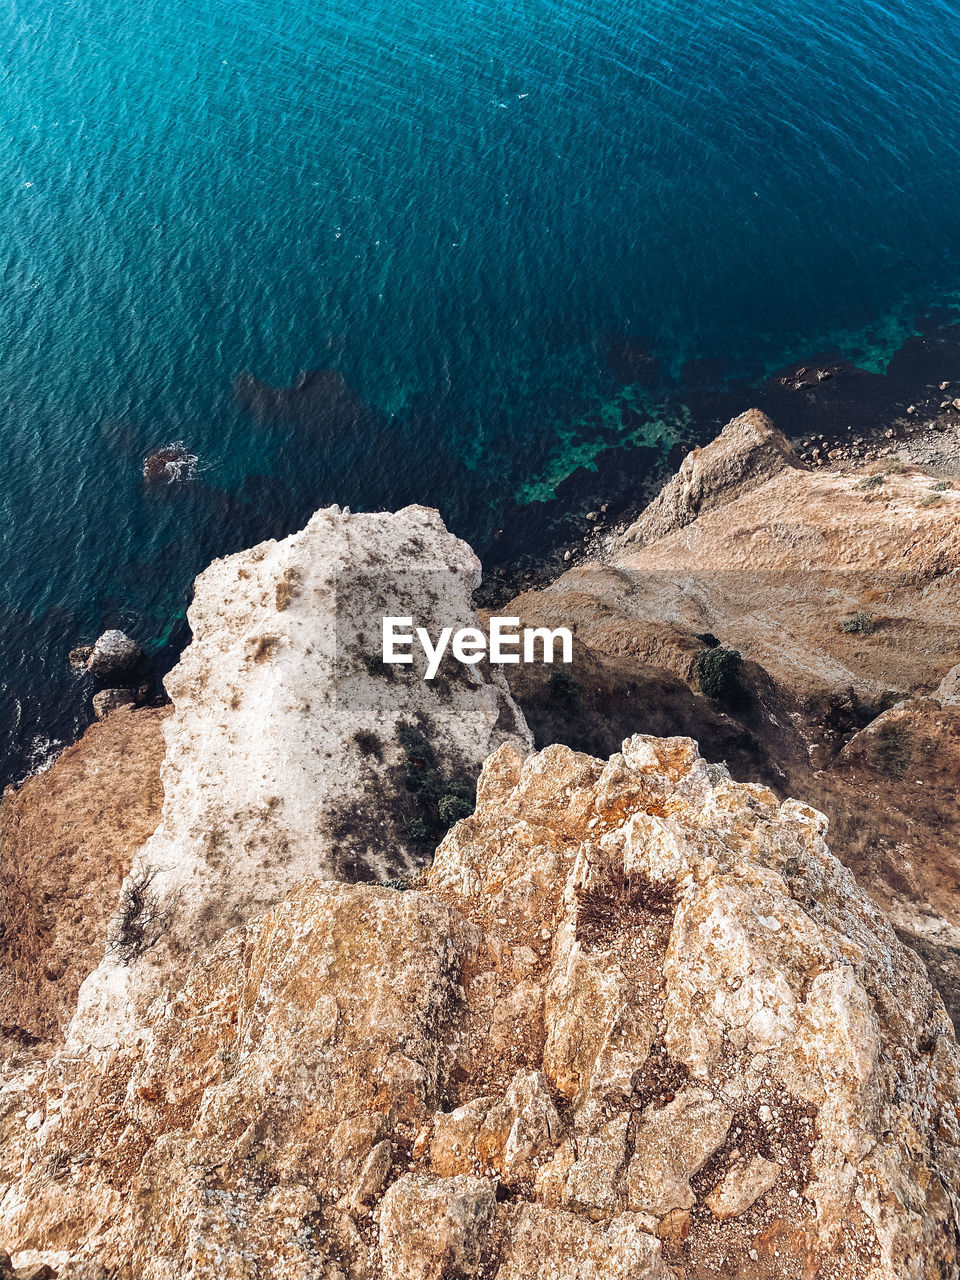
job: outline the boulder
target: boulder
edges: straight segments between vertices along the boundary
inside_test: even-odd
[[[93,709],[97,719],[102,720],[112,712],[122,707],[134,706],[136,701],[130,690],[115,688],[101,690],[93,696],[92,703]]]
[[[70,665],[74,670],[83,671],[87,671],[87,664],[93,652],[93,646],[89,645],[83,645],[74,648],[69,651],[68,658]]]
[[[114,629],[104,632],[95,643],[86,662],[87,669],[100,680],[127,675],[135,669],[144,658],[143,650],[137,642],[121,631]]]

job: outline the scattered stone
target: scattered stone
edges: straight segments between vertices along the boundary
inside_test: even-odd
[[[952,385],[949,380],[939,382],[939,390],[944,391],[948,390]]]
[[[592,522],[596,522],[599,518],[599,513],[596,511],[591,511],[586,514],[586,520]]]

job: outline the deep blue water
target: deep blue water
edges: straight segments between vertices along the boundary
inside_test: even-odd
[[[3,319],[6,737],[15,772],[50,739],[69,739],[85,721],[90,691],[66,668],[66,648],[119,621],[165,659],[178,644],[191,578],[214,555],[288,529],[321,502],[374,507],[419,499],[439,506],[456,531],[482,542],[502,500],[542,493],[600,446],[570,423],[625,396],[634,406],[633,437],[670,443],[671,419],[658,405],[687,360],[715,357],[726,376],[755,373],[832,344],[879,365],[908,330],[915,309],[955,297],[960,286],[960,122],[955,83],[960,13],[956,0],[829,0],[823,5],[745,0],[512,0],[363,0],[5,0]],[[232,381],[241,370],[280,387],[310,368],[339,369],[358,399],[260,420],[236,398]],[[201,459],[198,478],[148,490],[140,474],[145,453],[179,440]],[[609,356],[625,340],[653,351],[659,363],[655,387],[625,389],[633,367]]]

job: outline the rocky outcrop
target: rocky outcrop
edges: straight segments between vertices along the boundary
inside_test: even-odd
[[[0,942],[0,1020],[10,1043],[56,1040],[74,1012],[79,985],[103,956],[109,919],[115,909],[118,892],[137,852],[158,825],[162,801],[160,770],[164,749],[162,724],[170,708],[150,708],[118,711],[102,723],[92,725],[80,741],[62,753],[50,769],[27,779],[19,789],[7,788],[0,811],[0,837],[4,853],[0,865],[0,893],[4,908],[4,927]]]
[[[153,1003],[136,1039],[105,1050],[72,1048],[41,1069],[26,1062],[3,1094],[2,1143],[7,1188],[0,1209],[0,1236],[18,1263],[51,1262],[64,1280],[253,1277],[323,1280],[530,1280],[609,1280],[818,1277],[845,1280],[947,1280],[960,1264],[960,1056],[951,1026],[921,964],[827,848],[822,816],[704,763],[690,740],[636,737],[606,762],[556,746],[525,760],[507,743],[484,766],[475,814],[452,829],[414,891],[313,881],[223,937]]]
[[[107,689],[100,691],[93,696],[92,703],[94,714],[98,720],[103,720],[114,711],[124,707],[132,707],[135,703],[135,697],[129,690],[121,689]]]
[[[382,616],[411,616],[434,629],[475,623],[471,593],[479,581],[480,565],[470,548],[448,533],[436,512],[415,506],[395,514],[352,515],[335,507],[317,513],[301,533],[215,562],[197,579],[188,616],[194,639],[164,683],[175,707],[165,726],[162,822],[129,871],[116,909],[107,954],[83,987],[72,1029],[73,1039],[107,1044],[129,1033],[161,985],[174,981],[192,957],[231,927],[274,905],[303,877],[388,880],[412,874],[428,854],[422,836],[440,838],[414,789],[426,773],[442,784],[471,788],[484,758],[506,740],[528,749],[530,735],[498,671],[453,663],[428,683],[417,665],[384,667],[381,660]]]
[[[566,573],[547,589],[523,593],[502,610],[519,616],[523,625],[573,625],[577,644],[565,685],[534,671],[509,672],[511,684],[541,745],[559,740],[580,749],[608,752],[629,727],[695,736],[706,758],[727,763],[735,777],[768,783],[781,795],[800,796],[828,814],[834,831],[833,850],[924,951],[955,1017],[960,1017],[960,830],[955,799],[960,765],[953,671],[960,651],[960,492],[909,464],[893,462],[813,471],[802,468],[760,414],[736,419],[713,444],[693,455],[637,524],[643,536],[614,541],[599,559]],[[718,644],[743,654],[743,695],[735,704],[707,696],[699,675],[706,655]],[[678,696],[676,682],[687,687],[689,702]]]
[[[752,408],[731,421],[717,438],[705,447],[696,448],[686,455],[678,472],[626,532],[625,541],[640,547],[656,541],[688,525],[711,508],[731,502],[742,493],[755,488],[786,468],[805,468],[785,437],[761,411]]]
[[[773,476],[700,514],[695,521],[639,548],[628,540],[611,548],[603,560],[573,568],[543,591],[527,592],[508,605],[528,625],[559,625],[551,620],[563,617],[583,643],[603,653],[634,656],[689,678],[700,635],[712,635],[758,664],[798,700],[852,688],[861,701],[875,701],[888,690],[905,697],[919,688],[932,690],[957,660],[960,601],[960,491],[943,491],[937,504],[926,505],[932,478],[920,472],[808,471],[785,465]]]
[[[86,669],[100,680],[108,680],[130,675],[144,659],[143,651],[138,643],[121,631],[113,629],[105,631],[96,641],[86,659]]]
[[[960,707],[960,663],[949,670],[940,683],[934,695],[942,706]]]

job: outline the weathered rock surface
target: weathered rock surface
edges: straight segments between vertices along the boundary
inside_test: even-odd
[[[728,503],[741,494],[756,487],[788,467],[806,469],[787,439],[761,411],[752,408],[731,421],[717,438],[704,448],[696,448],[687,455],[677,473],[628,530],[625,536],[627,542],[641,546],[654,542],[690,524],[701,514],[716,506]]]
[[[440,776],[472,782],[488,754],[505,740],[527,748],[529,734],[498,670],[452,664],[426,683],[422,666],[382,666],[382,615],[411,616],[435,633],[441,626],[466,626],[476,622],[470,594],[479,582],[480,564],[468,546],[448,533],[436,511],[413,506],[395,514],[352,515],[335,507],[316,513],[302,532],[214,562],[197,580],[188,616],[194,639],[164,683],[175,707],[165,726],[162,821],[131,869],[116,909],[108,954],[83,986],[71,1034],[79,1042],[110,1043],[130,1031],[162,983],[174,981],[192,956],[232,926],[278,902],[302,877],[381,880],[409,875],[424,858],[404,837],[417,812],[404,776],[405,756],[398,735],[405,726],[418,726],[429,741]]]
[[[64,751],[50,769],[27,779],[19,789],[7,788],[0,809],[0,894],[4,907],[4,928],[0,941],[0,1019],[6,1036],[13,1040],[56,1040],[74,1012],[79,985],[103,956],[109,920],[122,882],[134,857],[159,822],[162,802],[160,770],[164,749],[162,726],[169,707],[120,712],[90,727],[79,742]]]
[[[943,678],[934,695],[943,706],[955,707],[960,705],[960,663],[952,668]]]
[[[804,799],[829,814],[833,851],[922,948],[955,1018],[960,1018],[960,813],[954,797],[960,784],[960,719],[955,676],[960,639],[960,489],[931,490],[932,477],[917,467],[896,462],[811,471],[799,465],[782,436],[758,413],[737,418],[709,447],[694,452],[626,538],[609,546],[602,559],[570,571],[544,590],[526,592],[501,609],[519,616],[523,625],[573,625],[576,657],[563,684],[532,668],[507,673],[540,746],[554,740],[605,755],[627,731],[695,736],[706,758],[726,762],[734,775]],[[700,696],[697,658],[718,641],[743,653],[746,695],[737,707]]]
[[[694,520],[638,547],[627,538],[601,561],[572,568],[545,590],[525,593],[506,606],[528,625],[572,625],[581,642],[605,654],[630,656],[690,679],[697,648],[696,635],[709,633],[758,664],[798,700],[852,688],[862,701],[875,701],[889,689],[906,696],[922,688],[932,692],[957,659],[960,638],[960,490],[945,491],[938,505],[924,506],[932,478],[913,468],[883,475],[876,487],[861,488],[872,474],[865,469],[810,471],[787,462],[760,483],[734,483],[729,501],[718,500]],[[726,461],[734,474],[742,456],[731,452]],[[724,442],[725,432],[703,454]]]
[[[133,706],[135,702],[134,696],[129,690],[121,689],[106,689],[95,694],[92,700],[92,704],[95,716],[99,720],[103,720],[112,712],[123,707]]]
[[[93,651],[93,645],[82,645],[74,648],[69,651],[68,658],[69,664],[75,670],[84,672],[87,668],[87,663]]]
[[[104,632],[94,644],[86,661],[86,668],[99,679],[110,679],[127,675],[135,669],[143,660],[144,654],[139,644],[123,632],[112,628]]]
[[[822,816],[704,763],[689,740],[635,737],[607,762],[555,746],[525,760],[507,743],[484,766],[475,814],[450,831],[415,891],[313,881],[198,954],[181,982],[155,999],[135,1039],[104,1049],[76,1047],[11,1074],[0,1113],[5,1189],[0,1206],[0,1238],[18,1262],[52,1262],[64,1280],[259,1277],[312,1280],[647,1280],[733,1280],[947,1280],[960,1266],[960,1050],[922,965],[826,847]]]

